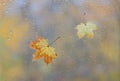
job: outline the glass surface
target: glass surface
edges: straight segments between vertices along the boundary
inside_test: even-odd
[[[120,0],[0,0],[0,81],[120,81],[119,57],[120,53],[119,54],[120,44],[120,4]],[[39,54],[43,53],[43,56],[38,58],[39,60],[33,62],[34,56],[33,56],[37,49],[31,48],[31,42],[37,40],[39,36],[46,40],[47,39],[49,44],[47,45],[45,42],[46,49],[42,49],[46,52],[40,51],[39,50]],[[53,61],[48,63],[44,61],[45,57],[45,54],[51,56]],[[97,29],[93,30],[92,26],[87,26],[89,22],[96,26]],[[84,25],[83,29],[74,29],[82,24]],[[49,49],[48,45],[56,50],[54,52],[53,52]],[[54,53],[57,54],[55,59],[52,57]],[[78,30],[81,33],[77,34]],[[84,32],[85,36],[82,36]],[[39,49],[43,48],[43,46]],[[46,51],[47,48],[47,53]]]

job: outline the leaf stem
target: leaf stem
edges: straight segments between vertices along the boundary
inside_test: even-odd
[[[49,44],[49,46],[53,44],[55,42],[60,38],[62,37],[59,37],[61,36],[57,37],[54,41]]]

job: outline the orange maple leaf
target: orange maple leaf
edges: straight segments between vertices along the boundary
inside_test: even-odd
[[[48,41],[48,40],[41,37],[40,37],[36,40],[31,42],[30,47],[36,50],[36,51],[33,55],[33,61],[36,61],[40,59],[40,58],[44,58],[44,62],[47,64],[48,64],[52,63],[52,59],[54,59],[58,56],[57,55],[55,52],[53,47],[49,46]]]

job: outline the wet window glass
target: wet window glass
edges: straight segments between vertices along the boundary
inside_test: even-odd
[[[0,81],[120,81],[120,70],[119,59],[120,55],[119,51],[120,47],[120,29],[119,31],[120,25],[120,0],[0,0]]]

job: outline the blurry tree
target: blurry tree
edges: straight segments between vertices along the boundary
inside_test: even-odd
[[[0,68],[0,79],[1,79],[0,81],[5,81],[10,80],[8,81],[13,81],[20,78],[25,77],[23,76],[24,74],[22,66],[22,63],[20,57],[18,56],[21,56],[17,54],[19,54],[18,51],[22,51],[21,49],[22,45],[20,44],[22,44],[22,40],[26,38],[28,31],[29,24],[28,22],[23,20],[19,17],[11,16],[3,16],[0,20],[0,65],[1,63]]]

